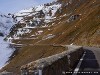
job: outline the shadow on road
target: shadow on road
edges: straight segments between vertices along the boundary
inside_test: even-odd
[[[90,50],[86,49],[85,52],[86,52],[80,67],[79,72],[77,75],[100,75],[100,68],[98,62],[98,60],[96,58],[94,53]]]

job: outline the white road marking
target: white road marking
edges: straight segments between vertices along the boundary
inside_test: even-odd
[[[84,57],[86,53],[85,51],[84,53],[77,66],[74,71],[72,75],[77,75],[78,72],[82,62]]]

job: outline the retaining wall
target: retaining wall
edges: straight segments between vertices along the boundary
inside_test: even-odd
[[[84,51],[82,47],[78,46],[67,46],[69,45],[65,46],[69,48],[69,50],[67,50],[61,53],[48,57],[37,60],[25,65],[21,67],[21,75],[64,75],[65,72],[70,72],[71,70],[71,73],[74,69],[79,60],[82,55]]]

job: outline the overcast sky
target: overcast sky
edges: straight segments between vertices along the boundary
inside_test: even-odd
[[[9,13],[14,13],[23,9],[27,8],[38,5],[50,2],[55,1],[53,0],[0,0],[0,12],[4,13],[8,13],[11,12]]]

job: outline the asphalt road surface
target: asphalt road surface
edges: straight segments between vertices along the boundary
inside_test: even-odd
[[[77,74],[74,75],[100,75],[100,48],[88,47],[84,47],[85,52],[83,58],[79,60],[81,60],[81,61]]]

